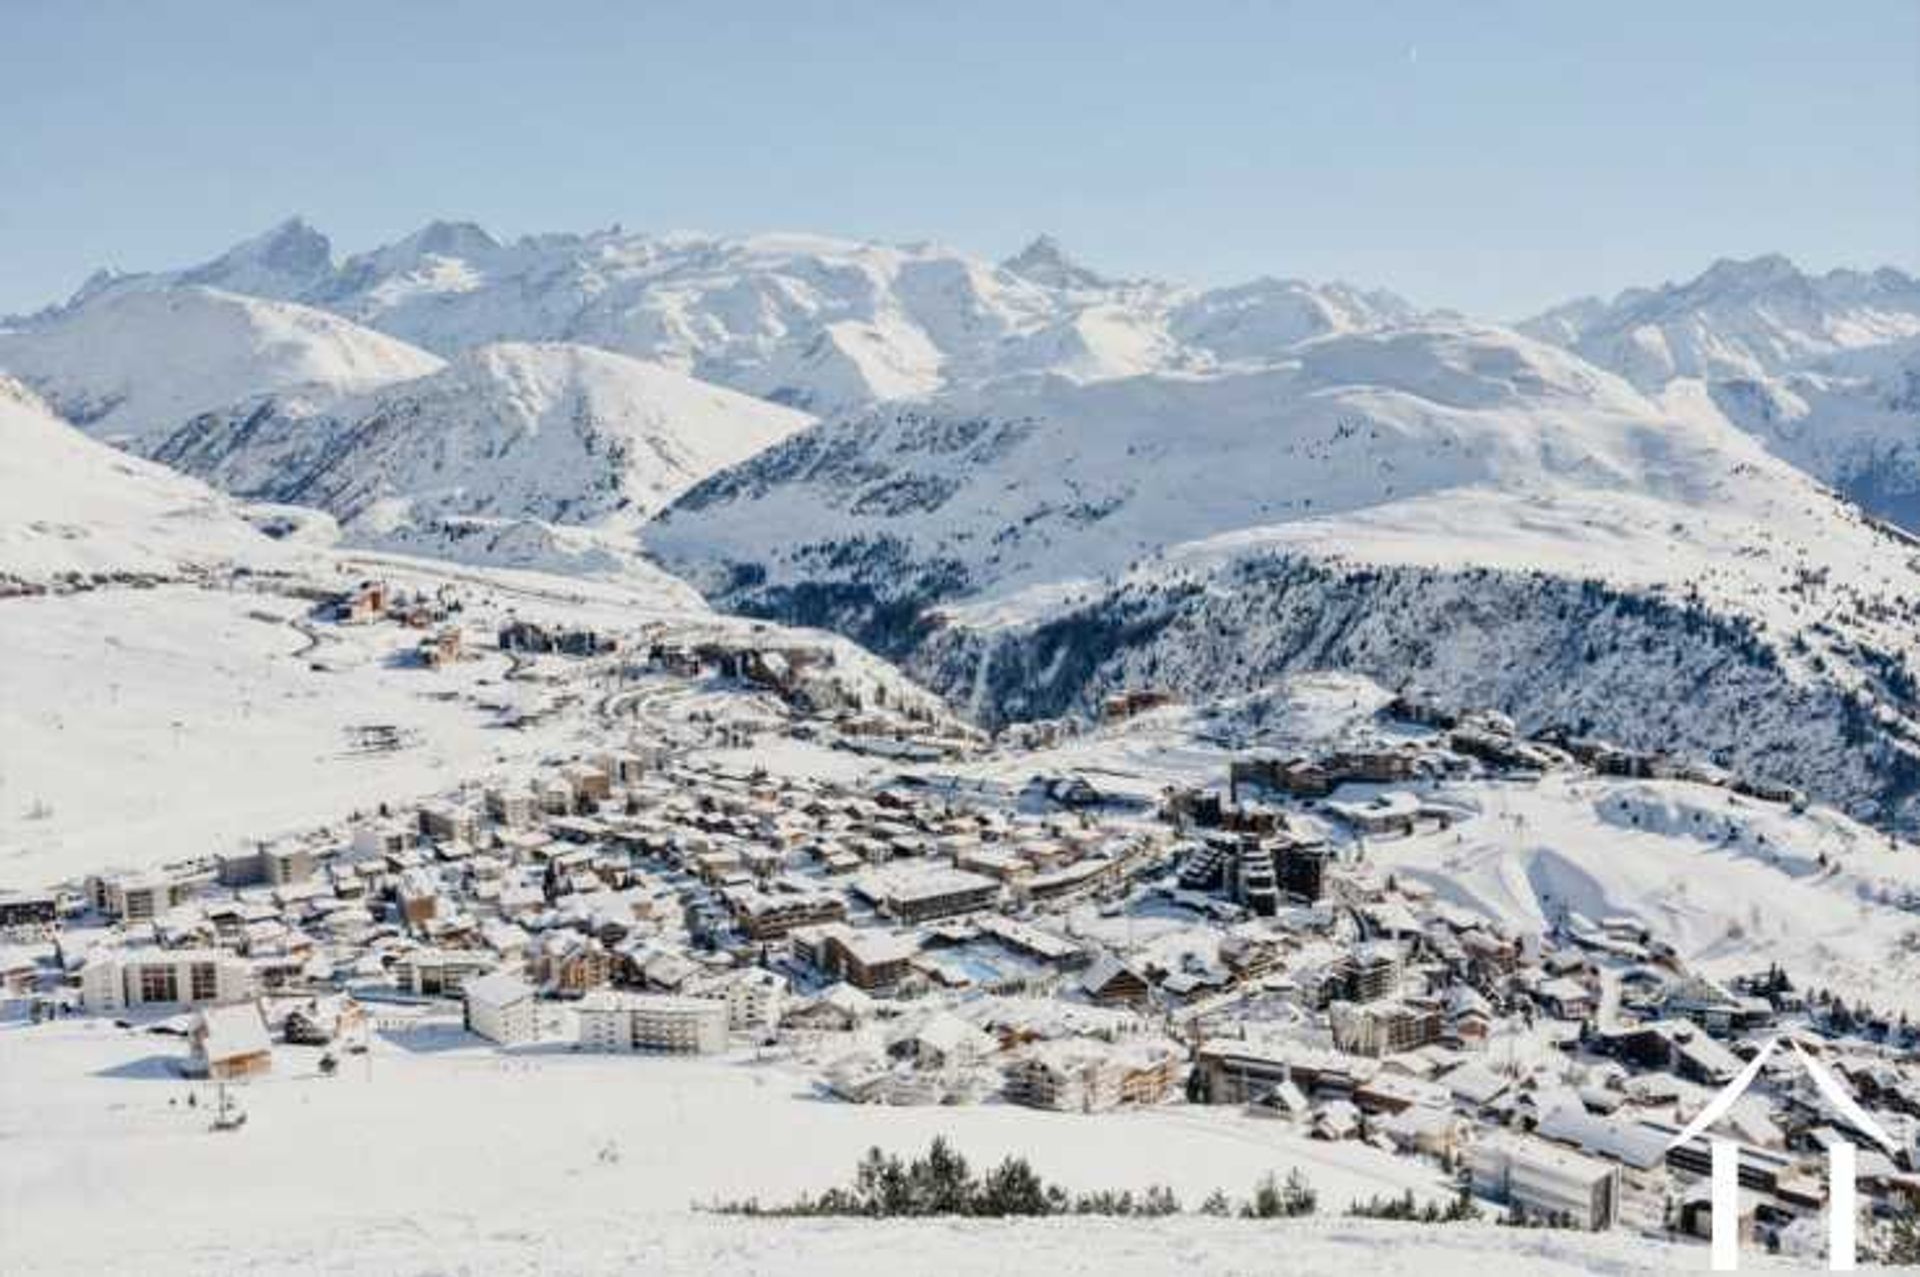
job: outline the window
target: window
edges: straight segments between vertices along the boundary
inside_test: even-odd
[[[218,982],[216,965],[212,963],[194,963],[190,969],[190,981],[191,999],[196,1002],[218,1000]]]
[[[150,965],[141,967],[139,976],[140,1000],[144,1003],[165,1003],[178,1001],[178,984],[175,969],[170,965]]]

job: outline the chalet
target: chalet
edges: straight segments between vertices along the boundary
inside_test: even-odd
[[[281,1026],[282,1037],[292,1045],[323,1046],[336,1041],[354,1039],[365,1031],[366,1021],[365,1011],[357,1001],[344,994],[311,999],[288,1012]]]
[[[249,1001],[205,1008],[195,1013],[188,1035],[189,1053],[185,1068],[188,1075],[218,1081],[234,1081],[264,1075],[272,1070],[272,1053],[270,1037],[258,1006]]]
[[[1535,1000],[1550,1016],[1565,1020],[1584,1020],[1592,1017],[1598,1009],[1598,995],[1590,986],[1571,977],[1561,977],[1543,982],[1534,991]]]
[[[1775,1015],[1773,1005],[1764,998],[1735,995],[1716,983],[1701,977],[1693,976],[1677,982],[1667,990],[1662,1011],[1668,1016],[1682,1018],[1698,1024],[1710,1034],[1720,1036],[1761,1027],[1771,1022]]]
[[[917,946],[912,938],[856,929],[844,923],[832,923],[819,926],[798,929],[791,934],[795,948],[826,974],[846,981],[864,990],[891,988],[906,978]]]
[[[614,959],[598,939],[573,931],[558,929],[540,935],[530,947],[530,976],[548,994],[565,997],[577,996],[608,984],[612,976]]]
[[[1401,1153],[1413,1153],[1444,1160],[1457,1156],[1464,1144],[1468,1124],[1446,1109],[1423,1106],[1416,1106],[1385,1114],[1373,1124]]]
[[[1339,1141],[1357,1138],[1362,1131],[1362,1113],[1352,1101],[1335,1099],[1322,1104],[1312,1111],[1309,1129],[1313,1138],[1328,1141]]]
[[[1105,954],[1095,960],[1080,977],[1080,987],[1095,1004],[1103,1006],[1144,1006],[1150,1001],[1151,990],[1146,978],[1126,962],[1114,954]]]
[[[922,1068],[944,1068],[970,1065],[978,1062],[995,1051],[999,1045],[992,1036],[950,1012],[937,1011],[892,1035],[888,1045],[889,1054],[898,1059],[905,1059]]]
[[[360,624],[380,619],[387,611],[389,596],[385,582],[368,580],[360,583],[336,600],[332,618],[342,624]]]
[[[858,1028],[872,1018],[874,1011],[873,998],[852,984],[839,983],[787,1014],[784,1022],[800,1028],[850,1031]]]

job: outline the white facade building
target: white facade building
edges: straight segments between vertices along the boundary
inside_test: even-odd
[[[251,964],[233,953],[217,949],[142,949],[98,951],[89,956],[80,973],[82,1005],[91,1012],[110,1012],[147,1006],[194,1007],[240,1001],[253,996],[255,984]]]
[[[1510,1204],[1529,1217],[1540,1219],[1569,1219],[1575,1226],[1590,1230],[1608,1229],[1617,1221],[1620,1211],[1621,1179],[1619,1166],[1536,1139],[1493,1139],[1477,1143],[1470,1154],[1473,1188],[1478,1195]]]
[[[626,994],[602,990],[587,994],[576,1006],[580,1045],[586,1049],[606,1051],[642,1051],[671,1054],[709,1054],[724,1051],[728,1044],[729,1005],[723,1000],[665,995]]]
[[[732,976],[724,986],[730,1029],[745,1032],[777,1029],[785,1007],[787,990],[785,981],[768,970],[753,968]]]
[[[469,1030],[500,1045],[512,1045],[532,1041],[537,1035],[537,1021],[534,990],[518,977],[506,972],[496,972],[467,980],[463,987],[466,1023]]]

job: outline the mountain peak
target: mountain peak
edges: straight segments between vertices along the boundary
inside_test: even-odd
[[[1682,287],[1689,290],[1725,291],[1730,290],[1756,291],[1802,280],[1806,277],[1789,258],[1782,254],[1772,253],[1745,259],[1722,258],[1717,260],[1690,284]]]
[[[273,298],[293,298],[333,271],[332,245],[329,239],[300,217],[295,215],[238,244],[216,258],[179,276],[178,283],[206,285]]]
[[[472,221],[434,220],[402,242],[416,252],[451,257],[469,256],[498,250],[501,245],[488,231]]]
[[[1048,287],[1092,289],[1106,287],[1110,282],[1069,256],[1056,238],[1043,232],[1018,253],[1002,262],[1002,268],[1021,277]]]

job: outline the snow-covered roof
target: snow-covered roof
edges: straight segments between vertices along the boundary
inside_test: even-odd
[[[466,1002],[501,1008],[532,999],[535,991],[523,980],[511,972],[498,971],[466,981],[462,987]]]
[[[269,1052],[272,1044],[265,1023],[257,1006],[251,1002],[206,1007],[195,1014],[192,1031],[196,1052],[210,1063]]]

